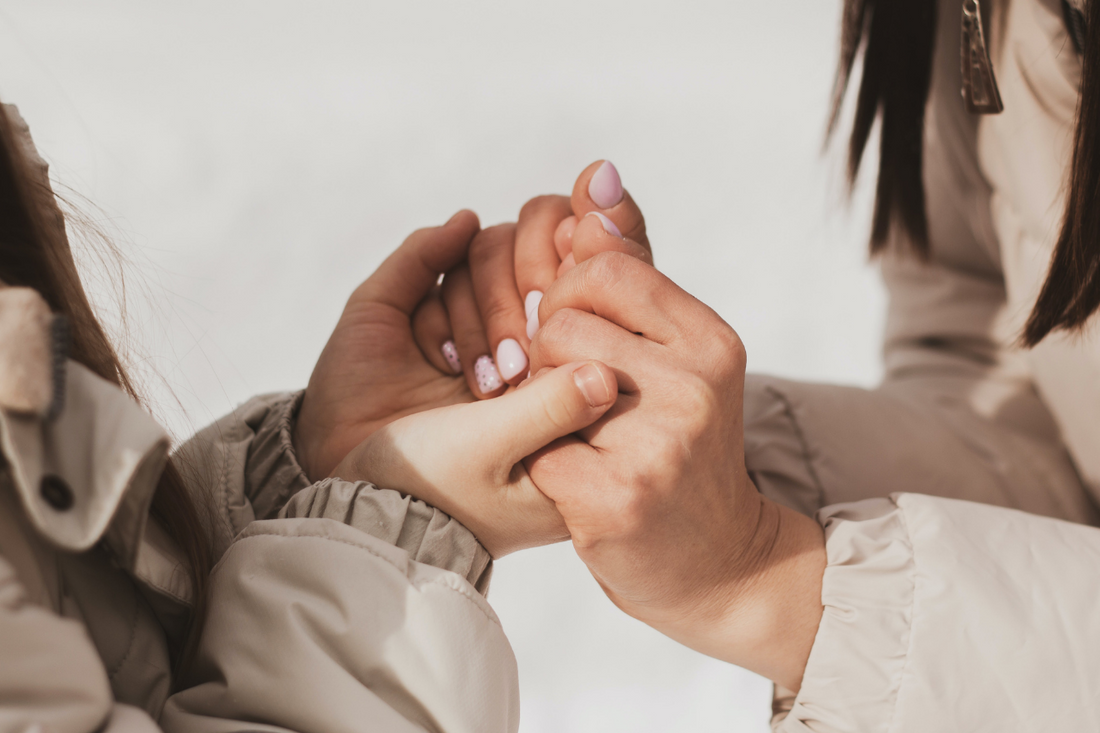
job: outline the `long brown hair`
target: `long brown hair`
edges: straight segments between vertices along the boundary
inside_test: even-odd
[[[31,287],[43,297],[54,313],[67,317],[70,327],[70,357],[104,379],[118,386],[140,402],[141,398],[94,312],[81,282],[65,231],[65,223],[48,182],[33,169],[19,142],[13,122],[0,106],[0,281],[7,285]],[[204,616],[206,582],[211,566],[211,549],[203,526],[176,464],[170,458],[156,487],[151,510],[186,555],[193,593],[192,631]],[[185,662],[193,645],[194,634],[188,634],[188,640],[172,650],[177,668]]]
[[[930,252],[922,175],[924,109],[929,91],[936,22],[936,0],[846,0],[842,25],[842,41],[828,134],[834,133],[856,61],[862,49],[862,75],[849,144],[848,170],[849,184],[854,184],[874,121],[880,119],[881,134],[880,158],[870,245],[872,256],[883,251],[891,226],[901,226],[907,234],[906,240],[917,256],[927,258]],[[1100,7],[1100,0],[1093,0],[1085,6],[1082,52],[1082,76],[1065,213],[1048,275],[1020,340],[1032,347],[1054,330],[1080,330],[1100,306]]]

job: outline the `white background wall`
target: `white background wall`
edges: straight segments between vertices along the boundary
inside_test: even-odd
[[[880,374],[878,355],[884,296],[864,253],[868,198],[862,192],[847,213],[836,154],[822,159],[821,147],[839,26],[839,0],[688,2],[565,0],[553,3],[422,0],[187,2],[16,0],[0,7],[0,99],[19,104],[56,179],[100,207],[88,210],[129,259],[126,299],[131,350],[164,421],[181,436],[256,392],[302,387],[347,295],[407,233],[470,206],[489,224],[515,217],[523,201],[537,193],[568,192],[577,173],[595,158],[612,159],[647,216],[658,266],[734,324],[748,347],[750,369],[809,379],[872,385]],[[686,650],[618,612],[608,603],[567,544],[510,556],[498,564],[491,595],[520,663],[524,732],[765,731],[771,686],[753,675]],[[85,251],[88,276],[107,319],[116,323],[120,300],[111,275]]]

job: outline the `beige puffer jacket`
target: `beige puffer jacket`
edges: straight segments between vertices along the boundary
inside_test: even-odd
[[[1100,537],[1095,506],[1100,497],[1100,335],[1095,324],[1081,339],[1056,334],[1029,353],[1013,347],[1046,274],[1063,207],[1081,70],[1058,0],[1013,0],[997,3],[991,25],[994,67],[1006,110],[999,116],[968,115],[960,96],[960,0],[940,0],[935,58],[925,134],[925,179],[933,259],[928,265],[891,253],[882,264],[891,300],[886,337],[886,379],[876,391],[751,378],[746,401],[747,463],[763,494],[818,517],[825,528],[828,559],[822,595],[825,609],[798,696],[777,690],[775,731],[831,733],[854,731],[1100,731]]]
[[[492,609],[482,595],[488,582],[490,558],[466,529],[445,515],[395,492],[333,479],[311,485],[295,462],[290,439],[291,420],[299,400],[290,394],[255,399],[195,437],[179,457],[209,515],[218,563],[211,576],[208,613],[195,663],[186,679],[172,680],[168,644],[181,642],[193,597],[178,548],[147,510],[168,450],[168,436],[131,398],[75,362],[61,363],[64,387],[55,398],[49,324],[53,318],[37,292],[22,288],[0,288],[0,522],[0,731],[64,733],[174,731],[514,731],[519,726],[515,659]]]
[[[450,732],[516,731],[519,723],[516,659],[485,596],[491,568],[489,555],[463,526],[419,501],[363,483],[308,481],[295,460],[290,431],[300,394],[257,398],[194,437],[177,457],[206,519],[217,563],[210,578],[209,611],[188,677],[173,680],[168,650],[183,641],[193,596],[180,550],[148,511],[170,442],[153,419],[122,391],[57,352],[52,313],[33,289],[0,288],[0,733],[151,733],[155,731]],[[26,152],[45,182],[45,165],[34,152],[23,126]],[[21,124],[13,108],[3,112]]]

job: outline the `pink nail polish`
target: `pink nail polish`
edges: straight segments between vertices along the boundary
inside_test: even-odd
[[[527,296],[525,303],[525,307],[527,315],[527,321],[526,332],[529,339],[534,337],[540,326],[539,322],[538,309],[544,294],[540,291],[531,291]]]
[[[619,203],[623,197],[623,191],[620,177],[616,168],[611,162],[605,160],[593,175],[588,186],[588,193],[593,202],[602,209],[608,209]]]
[[[608,217],[601,213],[597,212],[590,212],[585,216],[594,216],[599,219],[605,231],[606,232],[616,237],[622,238],[622,234],[616,225]]]
[[[516,340],[509,338],[500,342],[497,349],[496,364],[500,374],[504,381],[509,381],[526,370],[528,365],[528,359],[522,348]]]
[[[453,340],[448,340],[442,345],[441,350],[444,357],[447,363],[455,373],[461,374],[462,370],[461,362],[455,345]]]
[[[479,388],[484,395],[492,392],[502,386],[503,382],[497,369],[491,357],[487,355],[480,356],[475,364],[475,375]]]

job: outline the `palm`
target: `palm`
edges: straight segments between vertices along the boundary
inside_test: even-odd
[[[295,449],[304,469],[314,481],[329,474],[352,449],[379,428],[403,416],[428,409],[473,400],[464,378],[442,373],[425,359],[414,339],[411,324],[412,313],[435,284],[439,273],[449,270],[465,257],[466,249],[478,226],[475,214],[461,211],[444,226],[415,231],[352,295],[311,376],[294,429]]]
[[[427,362],[413,338],[408,315],[388,305],[374,302],[349,303],[318,363],[318,368],[327,367],[327,384],[317,384],[316,396],[330,416],[333,435],[320,462],[324,465],[334,465],[354,447],[386,424],[407,415],[434,408],[474,400],[462,375],[446,375]]]

